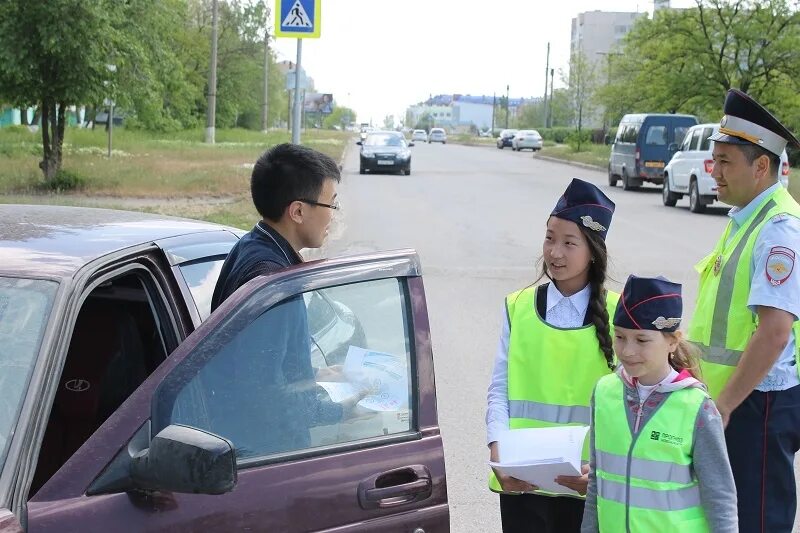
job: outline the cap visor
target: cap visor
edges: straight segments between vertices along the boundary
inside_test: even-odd
[[[737,144],[744,145],[753,144],[751,142],[741,138],[718,132],[710,136],[709,140],[717,142],[732,144]]]

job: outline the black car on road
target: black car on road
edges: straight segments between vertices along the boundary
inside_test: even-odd
[[[360,174],[379,171],[399,171],[406,175],[411,175],[411,152],[409,148],[415,143],[408,143],[400,133],[391,131],[379,131],[368,134],[366,139],[357,143],[361,145],[360,158]]]

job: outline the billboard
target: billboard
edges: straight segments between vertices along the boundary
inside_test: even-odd
[[[333,98],[331,93],[306,93],[304,100],[304,111],[307,113],[315,113],[330,114],[333,110]]]

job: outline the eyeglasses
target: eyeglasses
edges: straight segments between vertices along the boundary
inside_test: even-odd
[[[331,204],[322,203],[310,200],[304,199],[298,199],[298,201],[308,204],[326,208],[334,210],[340,210],[340,205],[338,200]]]

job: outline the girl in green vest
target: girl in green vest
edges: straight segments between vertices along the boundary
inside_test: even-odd
[[[678,331],[682,310],[681,285],[659,278],[629,276],[614,316],[615,353],[622,364],[615,374],[600,378],[592,399],[592,423],[590,433],[590,479],[582,527],[583,532],[625,531],[631,533],[671,532],[690,533],[699,532],[734,533],[738,531],[736,490],[727,454],[721,417],[704,386],[697,378],[697,361],[691,347]]]
[[[618,295],[605,290],[607,259],[605,240],[614,210],[614,203],[592,184],[574,178],[546,222],[540,280],[546,276],[551,282],[525,288],[506,297],[502,333],[488,392],[487,437],[491,462],[500,460],[497,443],[501,434],[514,429],[588,424],[591,392],[599,377],[610,373],[614,366],[612,341],[609,329],[609,317],[615,308]],[[497,475],[491,472],[489,488],[499,494],[503,533],[534,532],[570,533],[579,531],[585,501],[575,493],[571,496],[547,493],[521,480]],[[582,476],[560,480],[562,485],[584,495],[588,482],[588,464]],[[588,463],[588,445],[584,449],[584,460]]]

